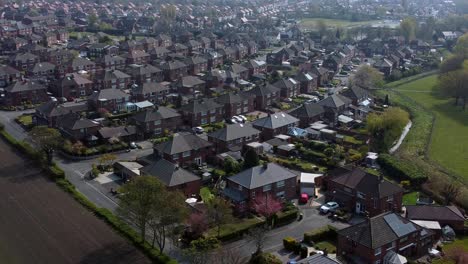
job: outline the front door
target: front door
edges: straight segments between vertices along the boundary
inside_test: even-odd
[[[203,165],[202,164],[202,160],[201,157],[197,157],[196,159],[195,157],[195,163],[199,166]]]
[[[362,203],[358,202],[356,204],[356,212],[357,214],[361,213],[361,204]]]

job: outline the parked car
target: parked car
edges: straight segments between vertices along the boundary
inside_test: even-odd
[[[304,204],[308,202],[309,198],[308,194],[304,193],[302,193],[300,197],[299,202]]]
[[[195,127],[191,129],[194,130],[192,131],[198,134],[200,134],[204,132],[204,128],[200,127]]]
[[[234,124],[239,123],[235,120],[237,119],[232,118],[231,119],[227,119],[226,122],[230,124]]]
[[[138,147],[136,143],[135,142],[131,142],[130,144],[130,148],[133,149],[137,149]]]
[[[233,116],[232,119],[233,119],[238,123],[242,123],[243,121],[243,119],[238,116]]]
[[[248,121],[247,117],[243,115],[238,115],[238,117],[240,117],[242,119],[244,123]]]
[[[331,201],[332,202],[328,202],[320,207],[320,212],[324,214],[328,214],[327,213],[336,211],[339,207],[338,203]]]

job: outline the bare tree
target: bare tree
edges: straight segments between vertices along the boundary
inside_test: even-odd
[[[213,253],[210,263],[227,264],[241,264],[246,263],[244,262],[242,257],[238,250],[236,249],[226,248],[224,247]]]
[[[259,254],[263,252],[263,248],[267,238],[266,233],[267,233],[267,229],[263,227],[256,227],[258,228],[254,228],[249,231],[249,240],[253,242],[254,242],[256,251],[255,252],[254,254]]]

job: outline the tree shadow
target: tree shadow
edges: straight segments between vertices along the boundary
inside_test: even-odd
[[[441,115],[448,119],[451,119],[464,126],[468,126],[468,108],[465,110],[463,110],[462,106],[455,106],[453,100],[450,100],[443,103],[433,105],[433,110],[438,112]]]
[[[100,264],[137,263],[135,264],[151,263],[151,261],[142,253],[134,247],[124,242],[118,243],[114,243],[108,244],[100,248],[93,251],[82,258],[79,263],[84,264]]]

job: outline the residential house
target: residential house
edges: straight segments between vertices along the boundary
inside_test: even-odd
[[[71,73],[62,78],[58,79],[54,84],[50,86],[50,89],[53,94],[58,97],[62,97],[71,99],[76,98],[87,96],[92,94],[93,90],[93,82],[88,79],[82,75],[77,73]]]
[[[154,146],[154,155],[158,158],[162,158],[181,166],[188,166],[194,164],[199,165],[199,166],[206,162],[207,158],[212,152],[212,143],[205,140],[196,135],[188,133],[176,133],[171,140],[158,144]]]
[[[189,52],[189,48],[188,47],[184,45],[179,43],[175,43],[175,44],[168,48],[174,53],[183,56],[188,56]]]
[[[235,74],[239,76],[240,79],[247,80],[249,77],[249,69],[248,69],[240,64],[234,63],[233,64],[229,66],[229,70]]]
[[[298,96],[300,93],[300,86],[298,82],[294,79],[292,78],[288,78],[286,79],[282,79],[274,83],[273,86],[274,86],[280,89],[280,94],[282,98],[290,98]]]
[[[125,68],[126,64],[126,59],[122,57],[118,56],[106,55],[104,55],[103,59],[100,60],[101,64],[102,67],[107,70],[122,70]]]
[[[367,218],[362,222],[338,231],[338,238],[337,255],[346,258],[351,261],[359,263],[370,263],[374,264],[383,263],[394,263],[387,260],[397,254],[403,257],[417,258],[426,255],[433,244],[433,233],[429,230],[425,229],[395,213],[385,213],[369,218]]]
[[[204,58],[200,56],[193,56],[185,59],[184,63],[187,65],[188,69],[188,74],[191,75],[196,75],[200,73],[204,72],[208,70],[208,61]]]
[[[300,72],[302,73],[297,74],[294,78],[298,83],[299,81],[300,93],[302,93],[309,94],[317,90],[318,82],[317,83],[317,78],[318,77],[311,73]]]
[[[126,60],[127,65],[134,64],[146,64],[149,62],[150,58],[150,54],[149,54],[142,50],[131,50],[123,56]]]
[[[254,109],[259,110],[264,110],[275,102],[278,102],[280,97],[280,89],[270,84],[265,84],[267,85],[259,85],[246,92],[254,96]]]
[[[171,53],[171,51],[164,47],[154,47],[156,48],[152,48],[148,51],[150,55],[151,60],[164,59]]]
[[[182,106],[179,111],[182,115],[185,124],[191,127],[196,127],[202,125],[219,122],[223,121],[224,111],[224,106],[217,103],[214,99],[210,98],[204,98],[200,99],[194,100],[187,104]]]
[[[10,66],[6,65],[0,65],[0,87],[5,87],[19,80],[21,76],[21,72]]]
[[[393,68],[393,64],[390,60],[386,58],[382,58],[374,62],[373,67],[377,69],[381,72],[386,76],[389,76],[391,73]]]
[[[172,132],[177,131],[182,122],[181,115],[174,110],[170,108],[160,106],[160,107],[146,109],[137,113],[130,118],[130,123],[134,124],[137,128],[137,134],[139,138],[149,138],[155,136],[159,136],[168,131]]]
[[[322,120],[325,110],[321,105],[314,103],[304,103],[303,105],[290,111],[289,114],[299,119],[299,127],[304,128],[308,127],[314,122]]]
[[[37,80],[46,81],[46,80],[55,78],[56,72],[56,67],[54,64],[47,62],[38,62],[40,63],[36,63],[34,67],[29,69],[27,72],[27,76],[31,79],[33,80]]]
[[[107,55],[110,56],[116,56],[118,53],[119,48],[117,46],[111,45],[104,43],[92,43],[87,49],[87,53],[89,57],[94,58],[102,58]]]
[[[275,163],[266,163],[245,170],[237,174],[227,178],[226,183],[226,187],[224,190],[224,195],[234,202],[237,203],[246,203],[255,200],[256,197],[265,197],[268,195],[278,199],[291,200],[297,197],[297,179],[298,175]]]
[[[424,205],[406,205],[406,218],[410,220],[436,221],[442,226],[449,226],[456,231],[462,233],[466,229],[464,224],[467,219],[459,209],[455,206]]]
[[[164,34],[160,34],[156,37],[155,38],[157,42],[159,47],[166,47],[166,48],[171,46],[172,45],[172,41],[171,37]]]
[[[18,70],[23,71],[33,68],[35,64],[39,62],[40,60],[39,56],[35,55],[31,53],[27,52],[28,53],[20,53],[13,56],[9,58],[10,65]]]
[[[286,113],[282,112],[277,112],[279,113],[270,114],[267,116],[256,120],[252,122],[253,127],[261,131],[261,136],[262,140],[267,140],[271,139],[275,136],[281,134],[288,134],[288,128],[296,126],[299,124],[299,119],[296,118]]]
[[[210,70],[218,67],[224,64],[224,59],[223,55],[219,52],[215,51],[211,51],[207,53],[205,55],[208,61],[208,69],[210,69]]]
[[[61,104],[56,100],[49,100],[36,108],[33,117],[33,122],[37,125],[45,125],[51,127],[57,127],[57,121],[67,114],[72,113],[79,113],[84,112],[88,110],[88,106],[86,102],[74,103],[67,103]]]
[[[229,151],[238,151],[242,150],[243,146],[249,143],[258,141],[259,139],[260,131],[256,129],[250,124],[229,124],[225,127],[221,129],[215,131],[208,134],[208,141],[213,143],[216,152],[219,153]]]
[[[129,125],[130,126],[126,125],[125,126],[121,126],[103,127],[98,130],[97,135],[102,142],[107,143],[115,139],[118,139],[125,142],[130,142],[136,139],[137,129],[135,126]]]
[[[385,179],[381,176],[377,176],[370,174],[359,168],[339,168],[329,172],[325,179],[327,187],[326,200],[338,202],[343,209],[353,213],[374,216],[386,212],[400,212],[402,207],[402,202],[403,190],[400,186]]]
[[[127,109],[126,105],[130,100],[130,95],[125,93],[118,89],[109,88],[107,89],[103,89],[98,91],[94,91],[94,93],[88,99],[89,103],[93,108],[97,110],[101,109],[105,109],[110,112],[119,112]]]
[[[76,141],[77,140],[84,141],[90,143],[95,140],[94,137],[96,137],[99,129],[100,129],[100,125],[98,122],[85,118],[81,117],[80,113],[70,113],[63,116],[57,120],[57,127],[62,134],[66,137]]]
[[[324,117],[330,121],[331,122],[335,123],[337,120],[338,116],[342,114],[348,107],[351,103],[351,99],[349,99],[346,97],[339,94],[334,94],[330,96],[329,96],[318,102],[318,104],[322,106],[325,110],[325,112]]]
[[[4,93],[0,92],[0,102],[3,102],[4,105],[11,106],[19,106],[25,104],[39,104],[48,101],[49,99],[46,86],[38,82],[29,80],[24,80],[12,83],[6,87],[5,87],[3,92]]]
[[[322,86],[322,87],[329,83],[332,80],[333,76],[333,75],[329,73],[329,69],[322,67],[316,68],[318,67],[314,67],[312,68],[311,69],[311,73],[317,76],[317,82],[318,86]]]
[[[245,68],[247,68],[249,72],[248,76],[248,80],[249,79],[254,75],[262,74],[266,72],[266,65],[265,61],[254,60],[250,60],[242,64]]]
[[[165,63],[161,65],[161,70],[162,68],[165,80],[170,82],[175,81],[182,77],[187,75],[188,71],[188,69],[187,65],[177,60],[173,60],[175,61],[170,61]]]
[[[205,81],[204,81],[199,78],[195,76],[192,76],[188,75],[190,76],[185,76],[179,79],[175,84],[178,93],[188,95],[193,95],[197,92],[195,91],[202,92],[205,90]]]
[[[135,101],[140,102],[146,100],[158,104],[165,102],[171,90],[169,86],[162,83],[151,82],[149,83],[147,82],[140,85],[133,85],[132,92],[132,97]]]
[[[224,118],[230,118],[235,115],[244,114],[254,111],[254,97],[250,94],[243,92],[229,92],[231,93],[226,93],[219,96],[219,97],[215,98],[216,102],[224,106]]]
[[[72,60],[69,66],[69,68],[68,72],[80,72],[84,71],[90,74],[92,74],[96,72],[96,64],[92,61],[91,60],[79,57]]]
[[[141,65],[133,64],[134,65],[130,65],[126,71],[132,78],[132,79],[135,83],[140,85],[144,83],[158,82],[162,82],[164,78],[162,70],[150,64]]]
[[[96,84],[99,89],[126,89],[129,87],[131,80],[131,76],[119,70],[105,70],[105,71],[101,73],[95,78]]]
[[[340,93],[342,95],[350,99],[352,104],[357,105],[361,104],[363,101],[368,100],[369,96],[369,94],[367,90],[361,88],[356,86],[353,86],[349,88]]]
[[[155,161],[148,165],[147,165],[140,169],[142,175],[146,175],[155,177],[165,185],[169,190],[174,191],[179,191],[183,193],[186,197],[192,197],[199,194],[201,185],[201,178],[189,171],[179,167],[178,165],[164,159],[160,159]]]

